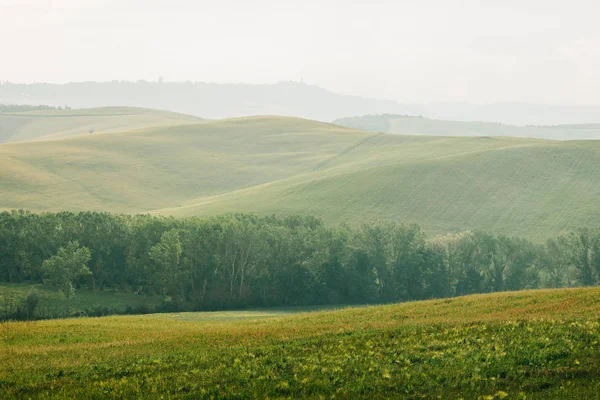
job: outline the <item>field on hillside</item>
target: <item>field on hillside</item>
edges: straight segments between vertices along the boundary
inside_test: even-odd
[[[339,127],[292,118],[264,118],[256,117],[165,128],[152,128],[122,133],[97,134],[60,140],[7,144],[0,145],[0,208],[25,208],[38,211],[87,210],[122,212],[143,212],[181,205],[184,201],[201,196],[217,195],[311,171],[319,164],[328,160],[371,134]]]
[[[303,214],[320,216],[330,223],[347,223],[357,226],[360,222],[390,220],[415,222],[431,233],[443,233],[468,229],[478,229],[542,241],[551,236],[584,226],[597,226],[600,222],[600,211],[597,200],[600,196],[600,142],[557,142],[528,139],[480,138],[401,137],[381,134],[369,137],[320,165],[312,172],[216,196],[206,196],[184,202],[182,206],[159,210],[161,214],[178,216],[215,215],[227,212],[254,212],[262,214]]]
[[[469,137],[492,136],[562,140],[595,140],[600,139],[600,124],[582,124],[547,126],[517,126],[498,123],[473,121],[474,122],[451,121],[409,116],[388,114],[384,115],[369,115],[358,117],[342,118],[334,122],[347,127],[379,132],[408,135],[447,136],[465,136]]]
[[[201,122],[202,119],[192,116],[164,111],[130,107],[103,107],[89,109],[67,110],[48,110],[0,114],[0,143],[51,139],[92,133],[111,132],[159,126],[170,126]]]
[[[263,398],[435,398],[534,399],[595,398],[600,389],[600,288],[503,293],[497,294],[285,316],[258,315],[239,321],[235,313],[207,319],[203,314],[158,315],[127,317],[111,317],[0,324],[0,395],[4,398],[138,398]]]
[[[88,210],[134,213],[147,212],[178,216],[211,215],[233,212],[252,212],[262,214],[304,214],[322,217],[329,223],[359,224],[364,221],[392,220],[417,222],[430,234],[475,229],[542,240],[574,228],[600,225],[600,141],[553,141],[529,139],[432,137],[379,134],[294,118],[276,117],[253,117],[173,127],[150,128],[127,132],[98,134],[55,140],[0,145],[0,209],[25,208],[35,211]]]

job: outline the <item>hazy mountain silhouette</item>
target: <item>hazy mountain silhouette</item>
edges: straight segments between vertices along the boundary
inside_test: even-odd
[[[397,112],[399,107],[397,102],[336,94],[316,86],[294,82],[282,82],[274,84],[222,84],[194,82],[177,83],[165,82],[106,82],[102,83],[90,82],[61,84],[0,84],[0,103],[11,104],[32,104],[65,105],[75,108],[101,107],[110,105],[143,107],[173,111],[214,119],[255,115],[278,115],[295,116],[324,121],[329,121],[345,116],[370,113]]]
[[[387,113],[424,116],[432,118],[461,121],[483,121],[519,125],[550,125],[600,122],[600,106],[577,106],[543,105],[516,103],[503,103],[484,105],[460,103],[400,104],[395,101],[337,94],[317,86],[296,82],[281,82],[273,84],[225,84],[194,82],[155,82],[139,81],[135,82],[116,81],[112,82],[88,82],[61,84],[36,83],[32,84],[0,83],[0,104],[40,104],[78,108],[110,106],[132,106],[168,110],[213,119],[254,115],[277,115],[294,116],[323,121],[332,121],[339,118],[370,114],[382,114]]]

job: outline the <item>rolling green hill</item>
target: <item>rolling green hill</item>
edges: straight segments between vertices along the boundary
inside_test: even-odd
[[[489,122],[473,122],[449,121],[410,116],[387,114],[381,115],[367,115],[359,117],[353,117],[338,119],[335,123],[348,127],[378,132],[411,135],[446,136],[465,136],[470,137],[493,136],[531,138],[559,140],[591,140],[600,139],[600,124],[582,124],[547,126],[527,126],[523,127]]]
[[[0,113],[0,143],[26,141],[55,138],[93,133],[119,131],[157,126],[168,126],[201,122],[202,119],[187,115],[158,110],[128,107],[103,107],[101,108],[70,110],[47,110],[13,113]]]
[[[159,211],[176,216],[209,215],[237,211],[282,214],[297,213],[319,215],[329,222],[354,224],[364,221],[388,219],[417,222],[430,232],[438,233],[468,229],[480,229],[541,240],[569,229],[600,223],[600,142],[560,142],[525,139],[480,138],[403,137],[381,134],[371,136],[355,144],[308,173],[216,196],[208,196],[188,201],[183,206]]]
[[[0,208],[27,208],[35,211],[80,210],[104,210],[118,212],[151,212],[178,216],[211,215],[227,212],[254,212],[262,214],[310,214],[323,217],[327,222],[357,224],[363,221],[388,219],[417,222],[429,232],[436,233],[469,229],[480,229],[541,240],[572,228],[600,224],[600,141],[555,141],[528,139],[413,136],[378,134],[295,118],[279,117],[252,117],[172,127],[147,128],[128,132],[95,134],[55,140],[0,145]]]
[[[352,145],[372,134],[300,119],[278,117],[268,118],[255,117],[164,128],[151,128],[122,133],[96,134],[56,140],[6,144],[0,145],[0,208],[26,208],[34,210],[106,210],[118,212],[140,212],[175,206],[200,196],[211,196],[261,184],[312,171],[319,164],[339,154]]]
[[[600,291],[597,287],[501,293],[292,315],[270,311],[250,312],[190,313],[71,319],[33,322],[11,322],[0,324],[0,397],[5,398],[286,398],[399,398],[534,399],[596,398],[600,387],[600,326],[598,319]]]

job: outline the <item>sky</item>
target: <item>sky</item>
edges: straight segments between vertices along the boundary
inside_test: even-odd
[[[390,99],[404,103],[463,102],[475,103],[516,102],[551,104],[600,105],[600,2],[596,0],[373,0],[367,1],[309,0],[0,0],[0,80],[14,82],[44,82],[61,83],[78,81],[145,80],[185,81],[263,83],[301,80],[339,93]]]

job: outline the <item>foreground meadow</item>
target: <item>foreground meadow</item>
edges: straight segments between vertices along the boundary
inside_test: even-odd
[[[485,398],[489,399],[596,398],[600,392],[600,288],[533,291],[471,296],[460,298],[288,315],[265,312],[193,313],[72,319],[0,324],[0,398],[299,398]]]

